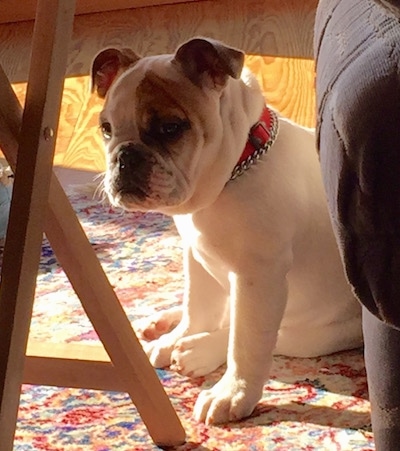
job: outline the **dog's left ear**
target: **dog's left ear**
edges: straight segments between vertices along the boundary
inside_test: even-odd
[[[91,71],[91,92],[96,91],[98,96],[101,98],[105,97],[107,92],[112,84],[125,70],[141,58],[130,49],[126,48],[121,49],[121,50],[113,48],[107,48],[98,53],[93,61]]]
[[[226,84],[230,76],[236,79],[240,77],[244,62],[244,54],[242,51],[229,47],[218,41],[206,38],[194,38],[180,46],[176,52],[174,61],[179,64],[187,77],[195,84],[199,86],[206,86],[210,88],[222,89]]]

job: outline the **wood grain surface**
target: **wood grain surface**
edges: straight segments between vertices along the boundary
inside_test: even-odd
[[[76,7],[76,14],[85,14],[130,8],[139,8],[157,5],[196,1],[200,0],[111,0],[78,0]],[[0,23],[12,23],[22,21],[32,20],[35,18],[36,10],[37,0],[8,0],[6,1],[0,1]]]
[[[314,126],[314,64],[312,58],[312,45],[314,18],[317,0],[251,0],[245,1],[233,0],[206,0],[177,4],[107,12],[75,17],[73,37],[68,57],[68,67],[54,164],[99,172],[105,170],[105,161],[98,126],[98,114],[102,103],[89,94],[89,75],[91,60],[99,50],[108,46],[130,46],[138,53],[144,55],[173,52],[178,45],[191,37],[200,35],[213,37],[222,40],[228,44],[243,49],[247,54],[246,63],[258,77],[268,102],[285,116],[303,125],[310,127]],[[28,73],[32,25],[31,21],[0,25],[0,61],[20,100],[24,101],[25,83]]]

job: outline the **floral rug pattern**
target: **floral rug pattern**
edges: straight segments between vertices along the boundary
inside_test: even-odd
[[[266,383],[262,399],[251,417],[239,422],[217,427],[210,427],[195,422],[191,417],[192,408],[200,390],[215,383],[222,374],[222,368],[209,376],[192,380],[166,370],[157,372],[187,432],[187,443],[178,450],[221,451],[253,451],[374,450],[370,425],[368,396],[362,349],[313,359],[275,358],[270,381]],[[180,241],[171,220],[159,214],[123,213],[85,195],[74,193],[69,198],[132,324],[152,312],[181,303],[183,284]],[[122,393],[24,385],[22,391],[14,451],[150,451],[158,449],[152,442],[128,395]],[[45,240],[43,246],[31,332],[32,339],[50,342],[94,342],[97,337],[50,246]]]

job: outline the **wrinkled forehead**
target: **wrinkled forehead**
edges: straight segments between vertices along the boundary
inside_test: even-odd
[[[125,72],[111,87],[107,97],[104,109],[101,116],[108,115],[115,117],[123,114],[131,116],[133,113],[137,119],[145,121],[147,115],[151,114],[151,111],[157,111],[160,115],[167,114],[178,114],[180,110],[184,114],[186,109],[185,105],[185,97],[182,76],[177,67],[172,63],[173,55],[162,55],[162,56],[142,58],[132,67]]]

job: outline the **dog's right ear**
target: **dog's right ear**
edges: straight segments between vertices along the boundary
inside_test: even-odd
[[[121,49],[109,48],[103,50],[94,58],[91,69],[91,92],[95,91],[100,98],[104,98],[113,82],[127,69],[141,58],[130,49],[126,48]]]

